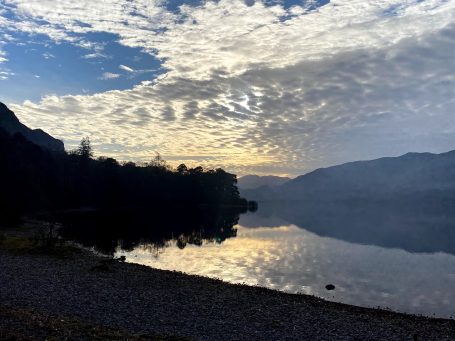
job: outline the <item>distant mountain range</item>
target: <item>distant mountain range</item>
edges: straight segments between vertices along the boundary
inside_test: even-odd
[[[279,186],[290,180],[288,177],[270,176],[246,175],[238,179],[238,187],[240,190],[255,189],[264,186],[274,187]]]
[[[322,168],[288,181],[278,186],[264,186],[253,189],[244,189],[240,193],[250,200],[269,201],[328,200],[359,198],[385,198],[399,196],[428,195],[432,194],[439,195],[443,193],[455,196],[455,150],[443,154],[421,153],[410,153],[397,157],[387,157],[369,161],[357,161],[326,168]]]
[[[54,138],[50,135],[40,129],[31,129],[24,125],[19,120],[11,110],[4,104],[0,102],[0,128],[4,130],[11,135],[18,133],[24,136],[29,141],[49,150],[59,152],[64,152],[64,145],[62,141]]]

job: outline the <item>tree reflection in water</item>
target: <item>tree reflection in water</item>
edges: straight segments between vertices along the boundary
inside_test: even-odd
[[[86,247],[93,247],[96,251],[112,256],[118,248],[125,251],[130,251],[141,245],[148,248],[153,253],[157,253],[162,249],[174,243],[181,249],[185,248],[188,244],[200,246],[205,242],[210,243],[221,243],[225,240],[236,236],[236,227],[240,214],[246,211],[237,207],[219,208],[212,207],[194,208],[159,208],[151,210],[89,211],[79,211],[60,213],[56,219],[61,222],[63,226],[60,233],[63,238],[77,242]]]

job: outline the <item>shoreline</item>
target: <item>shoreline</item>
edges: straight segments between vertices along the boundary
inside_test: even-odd
[[[96,325],[95,330],[115,330],[120,339],[130,339],[137,336],[146,339],[159,339],[157,335],[170,338],[182,338],[200,340],[219,339],[223,340],[284,339],[314,340],[319,339],[385,339],[434,340],[455,339],[455,321],[451,320],[399,313],[386,310],[353,306],[302,294],[293,294],[260,287],[226,283],[216,279],[151,268],[143,265],[113,261],[84,250],[73,250],[67,254],[49,254],[37,252],[7,250],[0,248],[0,271],[2,278],[0,285],[0,312],[30,311],[40,316],[53,316],[44,321],[76,320],[87,329],[86,325]],[[9,329],[0,323],[0,341]],[[40,339],[38,331],[37,327],[36,339]],[[33,334],[34,326],[28,332]]]

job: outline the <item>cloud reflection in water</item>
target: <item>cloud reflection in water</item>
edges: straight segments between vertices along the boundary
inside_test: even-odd
[[[292,225],[275,228],[245,228],[239,225],[237,237],[229,239],[220,244],[209,243],[199,247],[191,245],[182,250],[175,247],[165,248],[155,257],[140,246],[130,252],[118,251],[118,255],[126,255],[128,261],[142,264],[161,269],[174,270],[221,279],[228,282],[262,286],[287,292],[311,294],[331,300],[357,305],[375,307],[388,307],[394,310],[429,315],[448,317],[454,315],[455,292],[453,290],[455,283],[455,269],[455,256],[443,253],[411,253],[398,249],[388,249],[376,246],[354,244],[332,238],[322,237]],[[327,283],[335,283],[336,289],[330,292],[324,289]]]

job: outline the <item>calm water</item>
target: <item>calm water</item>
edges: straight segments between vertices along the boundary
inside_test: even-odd
[[[455,314],[455,257],[446,253],[423,254],[414,254],[398,249],[386,249],[382,247],[354,244],[326,237],[320,237],[306,230],[292,225],[275,228],[246,228],[239,225],[237,237],[226,241],[222,244],[208,244],[201,247],[189,246],[182,250],[175,247],[166,248],[157,253],[150,253],[146,246],[141,246],[130,252],[118,252],[118,255],[126,255],[128,261],[147,265],[156,268],[179,271],[211,277],[234,283],[246,283],[294,293],[312,294],[330,300],[369,307],[383,306],[400,311],[449,317]],[[327,283],[333,283],[337,288],[333,291],[328,291],[324,288]]]
[[[401,203],[390,204],[349,202],[345,203],[306,203],[271,205],[261,205],[258,212],[240,215],[230,214],[199,223],[194,222],[193,228],[180,230],[174,234],[156,239],[149,235],[142,237],[136,233],[135,238],[119,235],[109,240],[116,256],[124,255],[128,261],[162,269],[174,270],[221,279],[228,282],[257,285],[287,292],[310,294],[330,300],[368,307],[387,307],[393,310],[442,317],[455,317],[455,212],[450,205],[405,204]],[[336,290],[328,291],[324,288],[328,283],[336,285]]]

